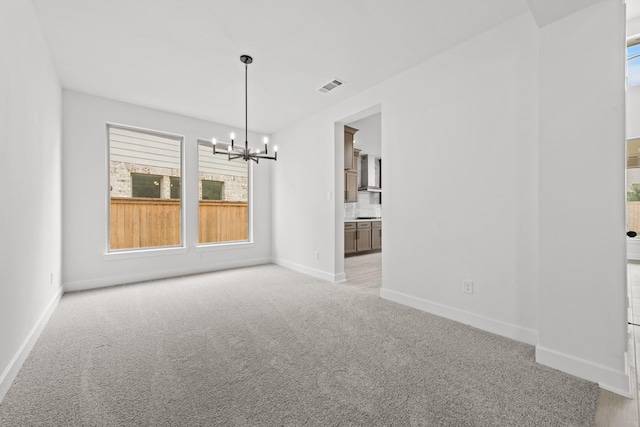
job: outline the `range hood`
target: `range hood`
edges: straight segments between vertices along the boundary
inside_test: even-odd
[[[361,174],[360,185],[357,191],[381,192],[381,159],[370,155],[364,154],[360,156],[361,163],[360,170]]]

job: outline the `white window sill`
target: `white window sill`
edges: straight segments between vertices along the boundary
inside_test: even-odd
[[[169,247],[165,248],[156,248],[136,249],[108,252],[104,254],[104,260],[117,260],[137,258],[159,256],[180,254],[187,253],[188,249],[185,247]]]
[[[250,248],[255,246],[254,242],[250,241],[243,241],[241,242],[213,243],[207,244],[200,244],[195,247],[196,252],[208,252],[226,250],[233,249]]]

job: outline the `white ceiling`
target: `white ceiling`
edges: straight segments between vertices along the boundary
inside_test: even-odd
[[[283,0],[32,0],[51,51],[63,87],[110,98],[244,128],[244,65],[238,60],[241,54],[253,55],[254,63],[249,68],[249,129],[270,133],[368,88],[527,10],[532,3],[556,0]],[[317,89],[336,77],[347,83],[330,93],[322,94]],[[594,0],[571,0],[574,6],[591,4]],[[543,4],[541,11],[555,6]]]

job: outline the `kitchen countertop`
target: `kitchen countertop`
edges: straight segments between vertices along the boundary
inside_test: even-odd
[[[344,222],[371,222],[382,221],[382,218],[371,219],[353,218],[344,218]]]

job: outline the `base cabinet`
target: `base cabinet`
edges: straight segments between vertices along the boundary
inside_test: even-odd
[[[381,239],[381,222],[379,221],[375,221],[377,222],[372,222],[371,241],[371,249],[374,250],[381,250],[382,246]]]
[[[371,222],[357,222],[357,252],[367,251],[371,250]]]
[[[348,222],[344,224],[345,231],[345,235],[344,239],[345,243],[345,254],[351,254],[357,252],[357,223],[353,222]]]
[[[374,250],[381,250],[381,221],[359,221],[357,222],[344,222],[344,229],[345,233],[344,238],[345,255],[363,252],[368,252]]]

